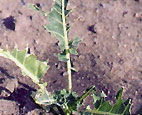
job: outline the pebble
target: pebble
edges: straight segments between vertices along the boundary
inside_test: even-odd
[[[84,87],[86,85],[82,83],[81,86]]]
[[[8,100],[1,99],[0,102],[0,115],[15,115],[15,113],[19,113],[19,109],[17,108],[19,108],[17,104],[16,103],[16,102]]]
[[[78,79],[77,82],[78,83],[82,82]]]
[[[82,77],[82,81],[84,78],[85,77]]]
[[[11,96],[9,95],[14,92],[14,91],[18,86],[18,80],[15,78],[11,78],[13,79],[6,79],[2,85],[0,85],[2,87],[6,89],[2,90],[1,94],[0,95],[0,96],[5,97]]]

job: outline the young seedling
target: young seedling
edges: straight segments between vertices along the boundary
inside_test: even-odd
[[[77,93],[72,91],[72,81],[71,70],[75,70],[71,65],[71,54],[73,54],[77,55],[77,47],[80,41],[79,37],[72,40],[67,39],[69,38],[68,34],[70,29],[70,27],[67,23],[67,19],[69,14],[72,10],[67,10],[68,0],[55,0],[55,4],[53,7],[52,11],[47,15],[46,12],[41,10],[38,6],[34,5],[35,4],[30,5],[31,8],[40,12],[45,16],[49,16],[48,17],[48,22],[49,24],[44,26],[45,30],[46,29],[54,36],[59,40],[59,44],[61,48],[61,53],[58,54],[59,61],[63,61],[66,63],[67,67],[68,85],[67,89],[63,89],[59,91],[56,91],[53,93],[48,92],[46,88],[47,84],[41,81],[41,77],[45,74],[48,69],[47,61],[43,62],[37,60],[36,56],[32,54],[28,54],[26,50],[18,50],[16,47],[11,53],[8,49],[6,50],[0,49],[0,56],[7,58],[16,63],[16,65],[20,67],[23,75],[25,76],[29,76],[32,80],[33,82],[39,86],[39,88],[32,96],[36,103],[40,105],[41,105],[48,115],[48,112],[52,110],[52,112],[56,115],[73,115],[74,112],[79,112],[76,114],[85,115],[130,115],[130,108],[131,104],[129,99],[124,101],[123,99],[122,101],[122,93],[123,89],[120,89],[116,97],[116,103],[113,105],[111,105],[108,100],[107,102],[104,93],[102,93],[98,96],[96,93],[96,90],[94,86],[86,90],[84,94],[81,95],[83,96],[78,96]],[[79,111],[78,108],[82,106],[84,99],[90,95],[93,97],[94,102],[93,100],[94,107],[92,110],[89,105],[87,106],[86,110]]]

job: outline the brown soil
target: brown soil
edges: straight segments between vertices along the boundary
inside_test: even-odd
[[[69,21],[72,27],[70,34],[70,38],[78,36],[83,39],[78,48],[79,56],[72,56],[72,60],[74,67],[79,71],[73,73],[73,90],[77,92],[80,95],[88,87],[94,85],[100,90],[104,90],[111,99],[116,93],[120,87],[124,87],[124,98],[131,98],[133,103],[132,110],[133,114],[142,113],[142,90],[141,86],[142,82],[142,21],[142,0],[71,0],[69,6],[74,9],[69,17]],[[35,3],[48,13],[53,4],[52,0],[40,0],[40,3],[36,0],[0,0],[0,47],[4,49],[7,45],[11,49],[13,49],[16,43],[19,49],[23,49],[29,45],[30,52],[36,54],[40,60],[44,60],[49,59],[50,69],[44,77],[44,80],[48,82],[50,91],[66,88],[66,80],[64,63],[58,61],[57,54],[60,50],[58,44],[57,46],[58,41],[45,30],[42,26],[48,23],[46,18],[39,13],[29,9],[27,5],[29,3]],[[10,61],[0,57],[0,115],[39,115],[42,110],[34,102],[30,96],[31,92],[37,88],[33,82],[29,78],[22,76],[19,68],[17,68],[15,64]]]

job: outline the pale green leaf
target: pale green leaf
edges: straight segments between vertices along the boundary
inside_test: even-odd
[[[59,54],[58,55],[58,60],[61,61],[67,62],[69,60],[65,57],[67,56],[63,53]]]
[[[80,38],[77,37],[71,41],[69,41],[69,51],[71,54],[78,55],[77,50],[77,48],[80,42],[81,42]]]
[[[20,67],[21,71],[22,70],[23,75],[25,75],[29,76],[32,80],[34,82],[37,84],[40,82],[40,78],[44,75],[42,74],[45,74],[48,68],[48,66],[46,62],[42,62],[38,60],[37,60],[36,56],[31,54],[27,54],[27,51],[25,50],[19,50],[15,48],[12,52],[10,52],[7,50],[0,49],[0,56],[7,58],[16,63],[17,66]]]
[[[78,55],[77,50],[77,48],[73,47],[75,48],[70,48],[69,51],[71,54]]]
[[[78,46],[78,45],[81,41],[82,40],[78,37],[75,37],[73,41],[72,42],[73,47],[74,46]]]
[[[35,97],[33,97],[37,104],[39,104],[45,106],[53,104],[56,104],[56,100],[54,99],[52,94],[45,89],[47,88],[44,88],[41,92],[40,90],[35,93],[34,96]]]
[[[49,13],[48,18],[49,24],[45,26],[44,25],[45,29],[46,29],[59,40],[59,44],[61,47],[62,51],[66,50],[65,49],[65,38],[64,40],[65,34],[64,36],[63,20],[63,18],[62,20],[63,16],[62,14],[64,13],[66,17],[71,11],[72,10],[68,10],[66,9],[68,2],[68,0],[64,0],[65,4],[65,6],[63,10],[62,7],[62,0],[55,0],[55,4],[51,12]],[[66,26],[66,30],[67,29],[66,31],[69,29],[69,26]]]

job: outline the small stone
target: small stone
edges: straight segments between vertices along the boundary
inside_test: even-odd
[[[57,66],[58,69],[61,69],[61,65],[60,62]]]
[[[84,22],[85,20],[86,19],[82,16],[80,16],[79,19],[79,21]]]
[[[112,39],[115,39],[114,35],[113,37],[112,35]]]
[[[82,83],[81,86],[84,87],[86,85]]]
[[[100,54],[99,59],[102,59],[104,57],[101,55]]]
[[[78,79],[77,82],[78,83],[82,82]]]
[[[124,48],[128,47],[126,46],[128,45],[124,44]]]
[[[6,79],[2,85],[0,86],[4,88],[1,92],[0,96],[6,97],[10,96],[10,94],[14,92],[14,91],[18,86],[18,80],[15,78],[11,78],[13,79]]]
[[[128,36],[131,36],[131,33],[128,33]]]
[[[122,55],[120,54],[122,53],[117,53],[118,56]]]
[[[17,104],[16,103],[16,102],[2,99],[0,101],[0,115],[19,115],[19,108]]]
[[[82,81],[84,78],[85,77],[82,77]]]
[[[138,43],[136,42],[133,44],[136,46],[138,46]]]
[[[81,55],[79,56],[79,60],[84,60],[85,58],[85,56]]]
[[[39,109],[35,109],[31,111],[26,114],[27,115],[40,115],[42,112],[43,111]]]

